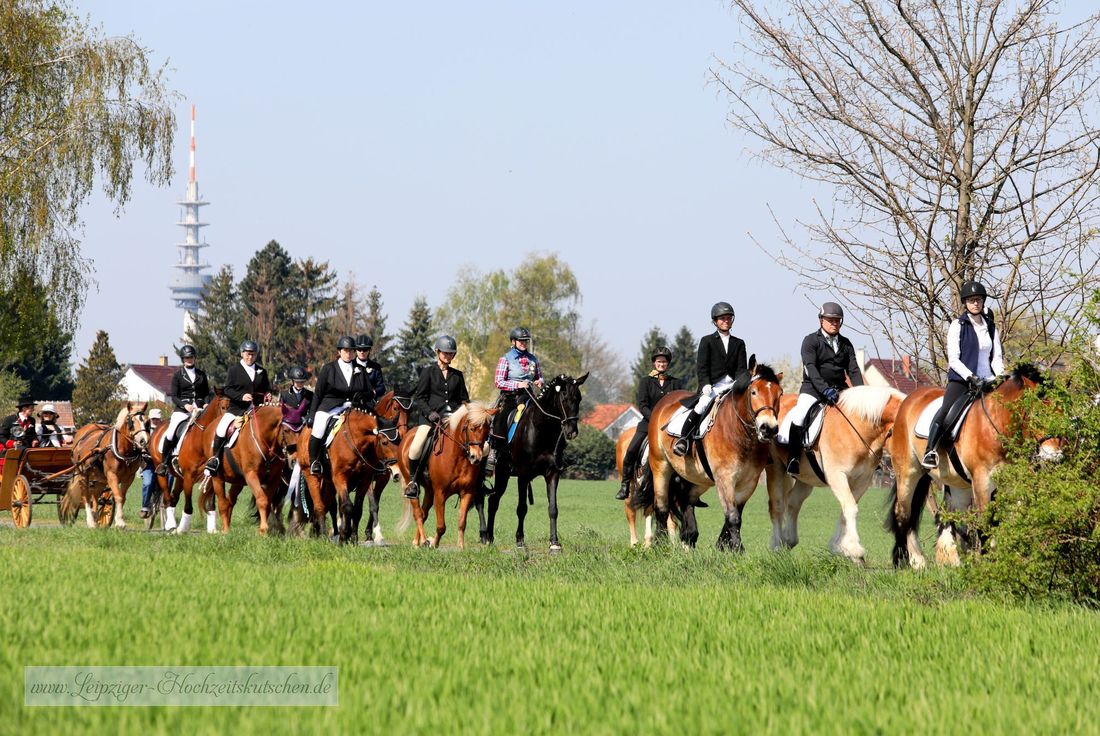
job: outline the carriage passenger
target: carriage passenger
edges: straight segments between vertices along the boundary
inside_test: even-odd
[[[367,379],[367,386],[373,402],[377,402],[387,392],[381,364],[369,357],[373,346],[373,338],[367,334],[359,334],[355,340],[356,362],[364,369]]]
[[[631,480],[635,474],[641,446],[647,435],[652,410],[659,400],[671,391],[681,389],[681,380],[666,373],[672,358],[671,350],[667,347],[660,347],[652,354],[653,370],[639,381],[636,400],[637,406],[642,415],[642,420],[635,426],[635,433],[623,457],[622,474],[622,482],[616,500],[625,500],[629,495]]]
[[[28,447],[38,445],[35,420],[33,415],[34,401],[29,395],[20,398],[16,406],[17,412],[4,418],[0,423],[0,442],[5,448],[11,444],[21,444]]]
[[[801,356],[804,378],[796,405],[792,410],[794,419],[789,430],[787,473],[796,477],[799,473],[804,430],[802,419],[815,403],[821,401],[834,406],[850,380],[852,386],[862,386],[864,382],[858,363],[856,352],[850,340],[839,334],[844,318],[843,308],[835,302],[825,302],[819,310],[819,329],[804,338],[801,347]]]
[[[673,453],[681,457],[688,452],[692,437],[717,398],[733,389],[743,390],[751,379],[748,368],[745,342],[730,333],[735,317],[734,308],[727,302],[718,302],[711,307],[711,318],[717,332],[702,337],[697,350],[697,376],[700,389],[694,400],[694,410],[688,414],[681,435],[673,446]]]
[[[55,406],[51,404],[45,404],[39,412],[40,421],[37,426],[36,432],[39,446],[45,447],[49,446],[56,447],[61,447],[63,443],[63,432],[57,423],[58,415]]]
[[[530,390],[532,386],[542,388],[543,378],[538,358],[528,350],[531,339],[531,332],[526,327],[515,327],[510,334],[511,348],[499,359],[494,376],[494,384],[500,392],[491,437],[491,446],[486,462],[486,475],[491,474],[497,461],[498,453],[506,450],[510,414],[521,405],[525,405],[533,396]]]
[[[202,410],[210,393],[209,382],[206,372],[196,366],[197,352],[192,345],[183,345],[179,353],[182,364],[172,376],[169,394],[167,399],[174,407],[162,440],[162,460],[155,470],[157,475],[166,476],[168,472],[169,462],[178,440],[180,426]]]
[[[329,420],[351,406],[354,399],[368,390],[365,370],[354,359],[355,340],[349,336],[343,336],[337,341],[338,359],[325,364],[319,371],[309,412],[312,423],[311,435],[309,440],[310,474],[317,476],[323,473],[321,455]]]
[[[430,430],[438,423],[469,401],[469,396],[462,372],[450,366],[457,351],[457,341],[449,335],[441,335],[434,346],[437,361],[422,370],[412,397],[413,408],[418,417],[418,425],[410,445],[409,460],[410,466],[416,466],[411,481],[404,491],[404,498],[416,500],[419,496],[418,479],[423,463],[417,462],[425,450],[424,445],[428,442]]]
[[[960,297],[964,307],[963,313],[950,323],[947,335],[948,379],[942,404],[929,428],[926,452],[921,464],[926,468],[935,468],[938,464],[938,447],[943,435],[943,422],[949,409],[966,393],[980,391],[986,383],[991,382],[1004,371],[1002,347],[991,312],[985,312],[986,290],[983,284],[975,281],[967,281],[961,286]]]
[[[251,340],[244,340],[240,346],[241,361],[229,368],[223,393],[230,399],[226,412],[221,418],[216,427],[211,456],[206,463],[205,475],[212,476],[218,472],[229,426],[235,420],[266,400],[271,391],[270,379],[266,370],[256,362],[258,347],[257,343]]]

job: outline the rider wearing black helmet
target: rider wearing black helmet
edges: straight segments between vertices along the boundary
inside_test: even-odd
[[[682,456],[689,450],[691,439],[716,398],[732,389],[746,387],[750,380],[745,342],[729,333],[735,318],[735,311],[729,302],[718,302],[711,307],[711,322],[717,327],[716,332],[702,337],[697,350],[697,374],[700,390],[694,401],[694,409],[688,416],[682,429],[681,436],[673,446],[674,454]]]
[[[971,280],[963,283],[959,294],[964,307],[963,313],[950,323],[947,335],[948,379],[942,404],[930,426],[926,453],[921,464],[928,469],[935,468],[939,462],[937,450],[945,429],[942,425],[948,411],[958,400],[969,392],[978,392],[1004,370],[1002,347],[991,313],[985,311],[986,289],[980,282]]]
[[[635,474],[640,448],[647,435],[652,410],[658,401],[671,391],[681,389],[681,380],[666,373],[672,358],[671,350],[667,347],[660,347],[652,353],[653,370],[639,381],[636,399],[637,406],[643,418],[636,426],[634,436],[624,455],[622,470],[622,482],[616,500],[625,500],[629,495],[631,481]]]
[[[205,475],[212,476],[218,472],[229,426],[239,416],[248,412],[256,405],[262,404],[272,389],[267,371],[255,361],[259,348],[255,341],[247,339],[240,344],[241,361],[228,369],[224,392],[229,399],[228,409],[217,425],[213,442],[212,453],[206,464]]]
[[[291,382],[291,387],[280,394],[280,404],[283,416],[283,422],[296,431],[300,431],[303,425],[314,395],[314,392],[305,386],[308,379],[308,374],[302,366],[295,365],[288,370],[287,377]]]
[[[830,405],[836,404],[842,391],[847,387],[849,381],[852,386],[863,385],[864,381],[858,363],[856,352],[850,340],[839,334],[844,318],[843,308],[834,302],[826,302],[818,309],[819,329],[803,338],[801,349],[804,378],[796,405],[791,412],[793,418],[789,432],[787,473],[798,476],[804,435],[803,420],[807,412],[815,403],[822,401]]]
[[[356,362],[365,370],[368,388],[374,401],[378,401],[387,392],[381,364],[369,357],[374,344],[373,338],[367,334],[361,334],[356,337],[355,343],[356,355]]]
[[[421,463],[417,462],[429,439],[429,432],[435,425],[470,400],[462,371],[450,366],[457,351],[457,341],[449,335],[441,335],[434,344],[436,361],[423,369],[412,395],[412,404],[418,418],[414,439],[410,442],[409,451],[410,466],[416,467],[404,493],[405,498],[416,499],[419,495],[419,485],[418,480]]]
[[[162,460],[155,470],[156,475],[166,476],[168,471],[168,464],[179,438],[179,428],[193,416],[197,415],[205,405],[210,392],[209,382],[206,372],[196,366],[197,352],[193,345],[185,344],[179,350],[182,366],[173,374],[167,399],[172,404],[173,410],[166,430],[162,436]]]
[[[349,336],[343,336],[337,341],[338,359],[325,364],[319,371],[310,407],[312,426],[309,443],[310,471],[312,475],[322,475],[321,454],[329,420],[352,405],[353,399],[367,391],[366,372],[352,357],[356,342]]]
[[[544,384],[539,359],[530,351],[531,331],[525,327],[520,326],[512,329],[509,336],[511,347],[499,360],[494,375],[494,385],[500,392],[497,404],[497,413],[494,417],[491,435],[491,447],[486,462],[486,474],[491,473],[495,467],[499,454],[507,444],[507,434],[509,427],[509,417],[519,404],[525,404],[531,396],[530,389],[534,387],[539,388]]]

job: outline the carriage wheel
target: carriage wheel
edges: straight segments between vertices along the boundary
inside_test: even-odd
[[[11,495],[11,512],[16,528],[26,528],[31,524],[32,516],[32,504],[30,483],[24,475],[18,475],[14,480]]]
[[[96,516],[95,521],[98,528],[106,528],[110,526],[113,521],[115,510],[113,495],[109,488],[105,493],[100,496],[98,505],[96,511]]]

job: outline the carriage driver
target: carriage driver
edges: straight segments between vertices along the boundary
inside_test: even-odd
[[[688,452],[692,437],[716,399],[734,388],[741,390],[748,386],[751,378],[748,372],[745,342],[729,333],[735,318],[734,308],[727,302],[718,302],[711,308],[711,318],[717,332],[701,338],[697,351],[697,374],[700,390],[695,399],[694,409],[686,418],[681,435],[673,446],[673,453],[681,457]]]
[[[405,489],[403,497],[416,500],[419,496],[419,478],[424,462],[418,462],[425,451],[429,433],[432,427],[470,400],[462,372],[450,366],[457,351],[457,341],[451,335],[441,335],[435,343],[436,362],[425,367],[422,371],[412,396],[413,407],[419,419],[414,438],[409,444],[409,463],[413,470],[409,485]]]
[[[635,474],[641,446],[647,435],[652,410],[659,400],[668,393],[681,387],[681,380],[666,373],[672,358],[671,350],[667,347],[660,347],[652,353],[653,370],[639,381],[637,392],[636,403],[643,418],[636,426],[634,436],[624,455],[622,470],[622,482],[616,500],[628,499],[631,482]]]
[[[168,398],[174,408],[162,440],[163,447],[162,460],[155,470],[157,475],[167,476],[169,462],[178,440],[179,426],[202,410],[210,393],[207,373],[196,366],[197,350],[191,345],[183,345],[179,352],[182,365],[172,376]]]
[[[544,382],[538,358],[528,350],[531,339],[530,330],[524,327],[516,327],[510,332],[511,349],[499,359],[494,376],[494,383],[500,394],[491,435],[491,446],[486,461],[486,475],[491,474],[497,462],[498,450],[502,452],[506,449],[510,414],[521,403],[525,403],[531,396],[529,390],[532,385],[541,389]]]
[[[330,419],[351,406],[354,398],[367,392],[366,370],[354,360],[355,340],[349,336],[342,336],[337,342],[338,358],[326,364],[320,369],[310,407],[312,425],[309,443],[310,473],[316,476],[323,474],[321,456]]]
[[[819,329],[804,338],[801,347],[804,378],[796,405],[792,410],[793,420],[789,432],[787,474],[798,475],[804,432],[802,421],[810,407],[817,402],[822,401],[829,405],[836,405],[841,391],[847,387],[846,375],[852,386],[861,386],[864,382],[858,363],[856,352],[849,339],[839,334],[844,316],[842,306],[833,302],[825,302],[819,309]]]
[[[271,391],[271,385],[267,371],[255,361],[259,349],[256,342],[246,338],[240,345],[241,361],[229,368],[223,393],[229,398],[229,404],[226,412],[220,420],[216,428],[211,455],[206,464],[205,475],[212,476],[218,472],[229,426],[237,417],[246,413],[254,407],[258,400],[261,405]]]
[[[27,447],[38,445],[35,420],[33,414],[35,402],[29,395],[19,398],[16,408],[17,412],[4,418],[0,423],[0,447],[6,447],[8,442],[21,444]],[[20,434],[19,439],[14,435]]]
[[[367,381],[367,387],[373,401],[378,402],[386,392],[386,388],[381,364],[369,357],[373,346],[373,338],[367,334],[359,334],[355,340],[356,362],[365,370]]]
[[[937,449],[943,434],[943,422],[949,410],[968,390],[976,392],[1004,371],[1002,345],[991,314],[985,311],[987,293],[984,285],[976,281],[967,281],[961,286],[960,297],[964,307],[963,313],[949,324],[946,344],[948,356],[948,381],[942,403],[929,428],[926,452],[921,464],[926,468],[935,468],[939,463]]]

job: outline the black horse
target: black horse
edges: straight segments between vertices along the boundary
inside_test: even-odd
[[[537,396],[532,397],[522,415],[509,446],[510,452],[502,452],[496,467],[493,492],[489,500],[488,521],[483,513],[484,497],[477,498],[476,506],[481,524],[481,542],[488,545],[494,543],[494,522],[501,498],[512,475],[518,478],[518,490],[516,546],[525,548],[524,521],[529,503],[533,503],[532,480],[538,476],[545,477],[550,527],[550,552],[556,552],[562,549],[557,532],[557,484],[563,466],[562,457],[566,442],[577,436],[581,396],[580,387],[588,377],[586,373],[578,378],[561,374],[546,384]]]

